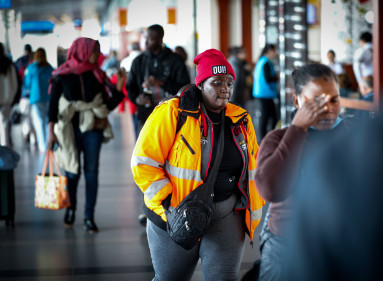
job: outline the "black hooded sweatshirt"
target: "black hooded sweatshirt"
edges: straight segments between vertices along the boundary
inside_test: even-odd
[[[168,96],[175,95],[181,87],[190,83],[189,75],[185,64],[179,55],[172,52],[170,48],[164,47],[159,54],[154,55],[148,51],[146,51],[138,56],[133,60],[132,66],[127,79],[126,87],[129,99],[134,103],[136,103],[136,99],[139,94],[143,93],[142,83],[151,75],[164,82],[163,90],[167,93]],[[150,107],[140,106],[137,107],[137,119],[143,122],[146,120],[153,110],[155,105]]]

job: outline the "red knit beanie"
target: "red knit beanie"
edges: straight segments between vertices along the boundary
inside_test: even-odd
[[[235,80],[235,74],[233,69],[229,62],[226,59],[222,52],[215,49],[209,49],[196,56],[193,62],[197,65],[197,75],[195,79],[195,83],[197,87],[202,82],[206,79],[212,76],[231,74]]]

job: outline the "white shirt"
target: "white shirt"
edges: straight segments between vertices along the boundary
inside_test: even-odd
[[[121,61],[120,66],[120,67],[125,69],[126,72],[128,72],[130,71],[133,60],[140,54],[141,54],[141,52],[136,50],[132,50],[129,55]]]
[[[335,74],[339,75],[344,73],[344,70],[342,66],[339,62],[336,62],[332,63],[328,63],[328,66],[333,70]]]
[[[354,61],[353,68],[355,76],[359,84],[363,76],[371,76],[373,75],[373,71],[372,44],[370,43],[366,43],[363,47],[359,48],[355,53],[354,57]]]

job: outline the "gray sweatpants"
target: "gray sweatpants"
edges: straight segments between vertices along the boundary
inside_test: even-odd
[[[147,225],[147,236],[153,265],[155,272],[155,276],[154,281],[186,281],[191,279],[199,259],[201,258],[202,275],[204,281],[230,280],[235,281],[239,279],[241,261],[244,253],[245,229],[245,224],[241,215],[233,211],[236,201],[236,194],[225,201],[214,203],[212,213],[212,220],[210,225],[206,232],[198,243],[190,250],[185,250],[171,239],[167,232],[158,227],[148,220]]]

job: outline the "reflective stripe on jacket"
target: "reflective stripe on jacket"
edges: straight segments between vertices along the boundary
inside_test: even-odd
[[[170,208],[174,208],[193,190],[202,184],[209,171],[213,137],[211,122],[200,106],[196,86],[184,92],[181,97],[168,100],[157,106],[146,122],[138,138],[131,161],[131,166],[135,181],[144,194],[145,205],[150,211],[148,218],[163,229],[166,218],[162,203],[171,193]],[[246,210],[246,224],[252,241],[254,231],[261,219],[264,201],[259,195],[255,185],[255,171],[258,146],[252,122],[248,113],[242,108],[229,103],[226,109],[226,116],[230,118],[232,122],[231,126],[234,139],[240,151],[244,161],[243,170],[238,184],[242,195],[235,207],[235,211]],[[181,128],[177,133],[178,115],[183,115],[187,118]],[[161,217],[161,222],[154,217]]]

